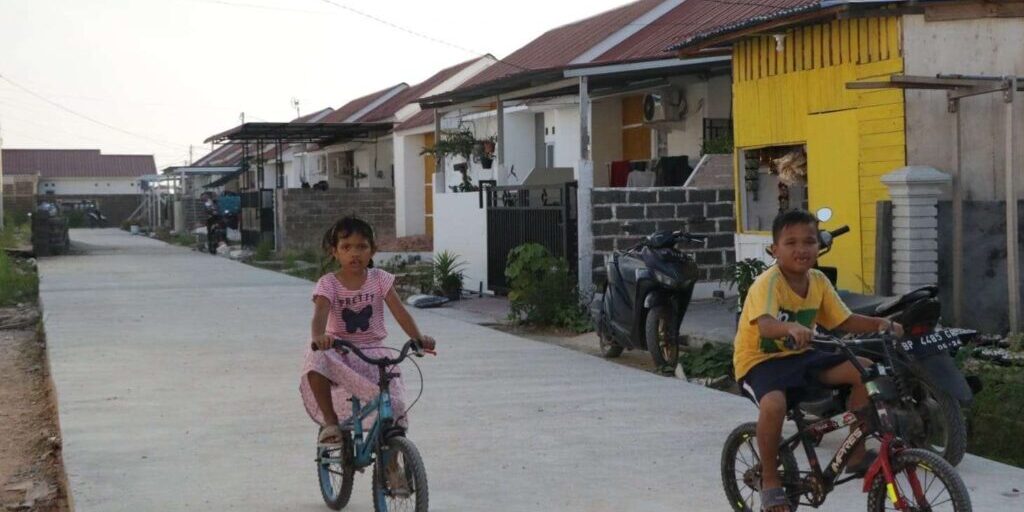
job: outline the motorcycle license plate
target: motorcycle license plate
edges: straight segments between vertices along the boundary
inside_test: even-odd
[[[908,338],[900,342],[903,349],[908,353],[918,358],[922,358],[950,351],[963,345],[963,338],[971,336],[978,332],[966,329],[952,328],[940,330],[920,336]]]

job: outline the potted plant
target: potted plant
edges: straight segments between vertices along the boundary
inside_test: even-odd
[[[435,293],[451,300],[458,300],[460,299],[464,276],[463,271],[465,263],[460,261],[457,255],[449,251],[443,251],[436,254],[433,267],[434,281],[438,289]]]
[[[420,155],[430,154],[438,158],[443,158],[450,155],[455,156],[459,156],[468,161],[474,153],[474,147],[477,141],[471,131],[464,129],[450,131],[443,131],[441,137],[437,140],[433,146],[423,148]]]
[[[737,318],[741,314],[743,305],[750,287],[759,275],[768,269],[769,265],[764,261],[754,258],[748,258],[734,263],[726,269],[726,275],[721,281],[731,287],[735,287],[738,293],[737,314]]]

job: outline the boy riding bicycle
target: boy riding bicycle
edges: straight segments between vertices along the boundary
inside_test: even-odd
[[[788,512],[790,508],[778,471],[778,450],[782,428],[789,405],[800,402],[803,388],[814,382],[834,387],[851,386],[849,406],[853,411],[867,405],[868,397],[859,373],[842,355],[825,353],[809,348],[816,324],[850,333],[866,333],[890,330],[900,336],[903,327],[886,319],[869,317],[851,313],[839,297],[826,276],[815,268],[819,249],[818,220],[807,211],[795,210],[780,214],[774,221],[772,250],[777,262],[754,281],[745,300],[735,340],[734,359],[735,377],[744,391],[760,408],[756,434],[762,468],[761,499],[763,511]],[[861,442],[851,455],[848,473],[862,473],[869,467],[875,455],[865,451]],[[786,348],[785,340],[792,337],[796,344],[795,349]],[[861,358],[862,365],[870,365],[872,361]]]

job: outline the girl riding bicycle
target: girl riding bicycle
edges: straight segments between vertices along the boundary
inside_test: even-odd
[[[395,319],[409,337],[419,342],[422,347],[429,350],[434,348],[435,340],[422,334],[393,287],[394,275],[372,267],[372,258],[376,251],[376,243],[372,227],[363,220],[350,216],[337,221],[324,235],[322,244],[324,251],[338,262],[339,270],[322,276],[317,282],[313,294],[312,342],[306,353],[300,388],[305,408],[312,419],[324,427],[319,436],[319,443],[339,443],[342,437],[337,410],[345,410],[346,401],[354,395],[366,404],[378,395],[378,369],[353,355],[330,350],[333,338],[343,339],[358,345],[367,356],[379,358],[394,354],[383,342],[387,336],[382,307],[386,303]],[[407,426],[404,383],[398,378],[391,383],[392,400],[400,426]]]

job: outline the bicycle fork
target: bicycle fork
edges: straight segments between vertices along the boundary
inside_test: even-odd
[[[887,497],[896,509],[905,512],[910,512],[910,504],[900,491],[896,481],[896,475],[892,466],[892,458],[895,453],[893,446],[894,434],[887,433],[882,436],[879,456],[869,469],[865,477],[863,491],[868,492],[874,480],[880,471],[885,481]],[[915,499],[919,506],[927,506],[927,501],[924,491],[915,471],[909,468],[906,472],[908,482]]]

